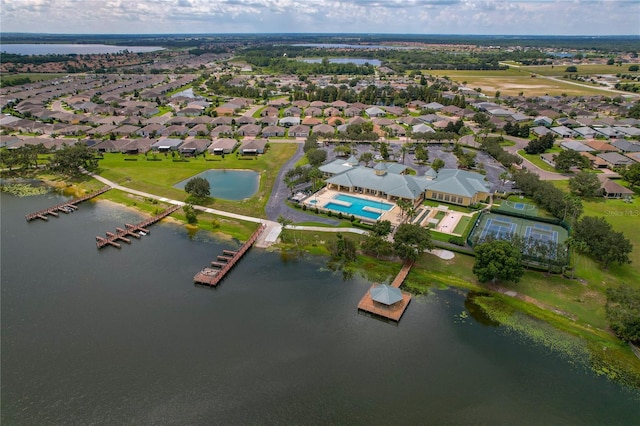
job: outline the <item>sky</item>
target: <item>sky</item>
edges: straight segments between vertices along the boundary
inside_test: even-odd
[[[85,34],[263,33],[388,33],[411,34],[493,34],[516,35],[640,35],[640,0],[0,0],[0,30],[6,32]]]

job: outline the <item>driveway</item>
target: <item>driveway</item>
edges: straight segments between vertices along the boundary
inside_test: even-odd
[[[290,207],[285,203],[290,194],[290,192],[283,180],[286,172],[293,168],[294,164],[304,155],[303,144],[298,144],[297,149],[295,153],[290,160],[285,163],[281,168],[275,180],[271,195],[266,207],[266,215],[271,221],[276,221],[280,215],[291,220],[295,223],[302,222],[315,222],[333,225],[339,224],[339,221],[326,218],[321,216],[309,214],[297,209]]]

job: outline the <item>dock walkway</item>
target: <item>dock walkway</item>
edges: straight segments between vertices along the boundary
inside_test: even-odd
[[[130,224],[125,224],[125,228],[116,228],[116,233],[106,232],[107,237],[96,236],[96,240],[97,248],[100,249],[106,246],[110,245],[119,249],[122,246],[116,241],[122,241],[128,243],[132,241],[127,237],[133,237],[138,239],[151,232],[146,228],[155,223],[179,209],[182,206],[174,205],[159,214],[134,225]]]
[[[260,226],[244,244],[238,251],[223,250],[223,255],[217,255],[217,261],[211,261],[211,267],[204,268],[194,276],[194,283],[199,284],[216,287],[219,283],[229,271],[242,257],[256,241],[264,231],[266,228],[266,224],[261,224]]]
[[[58,212],[69,213],[76,210],[79,203],[95,197],[102,194],[111,189],[109,186],[105,186],[100,190],[72,200],[58,204],[49,208],[25,215],[25,220],[30,221],[36,219],[48,220],[48,215],[58,217]]]
[[[371,294],[371,290],[378,286],[374,284],[370,288],[365,294],[358,304],[358,310],[366,312],[385,318],[393,320],[397,322],[399,321],[411,300],[411,294],[402,290],[402,300],[392,305],[385,305],[373,300]],[[390,285],[392,287],[399,288],[405,280],[413,265],[413,261],[405,261],[401,269],[393,281]]]

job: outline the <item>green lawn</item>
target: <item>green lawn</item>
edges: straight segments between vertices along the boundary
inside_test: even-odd
[[[473,218],[466,216],[462,216],[455,228],[453,232],[455,234],[463,235],[465,231],[471,222]]]
[[[541,169],[546,171],[558,173],[556,169],[545,162],[540,158],[539,154],[528,154],[523,150],[518,150],[517,153]]]
[[[136,157],[139,161],[125,161],[129,156],[122,154],[105,154],[104,159],[100,160],[100,167],[99,174],[115,182],[134,189],[174,199],[186,200],[186,192],[172,187],[177,183],[208,169],[247,169],[254,170],[260,173],[260,186],[257,193],[249,199],[240,201],[232,201],[217,199],[211,199],[203,204],[210,207],[236,213],[260,217],[265,217],[265,207],[278,172],[283,164],[293,155],[297,147],[295,144],[272,144],[265,154],[255,157],[237,157],[233,155],[226,155],[224,160],[220,157],[206,156],[207,161],[202,157],[190,158],[188,162],[173,162],[171,156],[158,155],[159,161],[146,161],[145,157],[141,155]]]
[[[466,213],[471,213],[475,211],[463,206],[454,205],[445,203],[441,201],[428,200],[424,200],[421,205],[433,207],[443,206],[447,206],[449,210],[451,210]]]
[[[621,66],[613,65],[590,64],[580,65],[576,65],[577,69],[577,75],[605,74],[632,73],[628,71],[630,63],[626,63]],[[540,75],[561,77],[567,74],[566,70],[567,66],[555,66],[547,65],[545,66],[524,66],[519,68],[525,71],[532,72]]]

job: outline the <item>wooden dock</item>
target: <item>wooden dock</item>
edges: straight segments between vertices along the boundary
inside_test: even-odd
[[[41,219],[47,221],[49,215],[57,217],[59,212],[70,213],[78,209],[77,204],[102,194],[111,189],[111,187],[107,186],[100,190],[72,200],[67,202],[61,203],[51,207],[32,213],[25,215],[25,220],[30,221],[37,219]]]
[[[171,207],[159,214],[136,224],[125,224],[125,228],[116,228],[116,233],[106,232],[106,237],[96,236],[96,240],[97,248],[100,249],[109,245],[117,248],[121,248],[120,241],[130,244],[131,241],[129,237],[140,239],[142,235],[145,235],[150,233],[147,227],[159,221],[179,209],[182,206],[176,205]]]
[[[402,291],[402,300],[392,305],[387,305],[374,301],[371,296],[371,290],[378,286],[375,284],[370,287],[358,304],[358,310],[362,311],[398,322],[408,306],[412,297],[410,293]],[[390,285],[392,287],[399,288],[405,279],[413,265],[412,261],[406,261],[393,281]]]
[[[218,284],[230,270],[242,257],[249,249],[266,229],[266,225],[262,224],[260,226],[238,251],[223,250],[223,255],[217,255],[217,261],[211,261],[211,267],[204,268],[194,276],[193,282],[196,284],[206,285],[212,287],[216,287]]]

